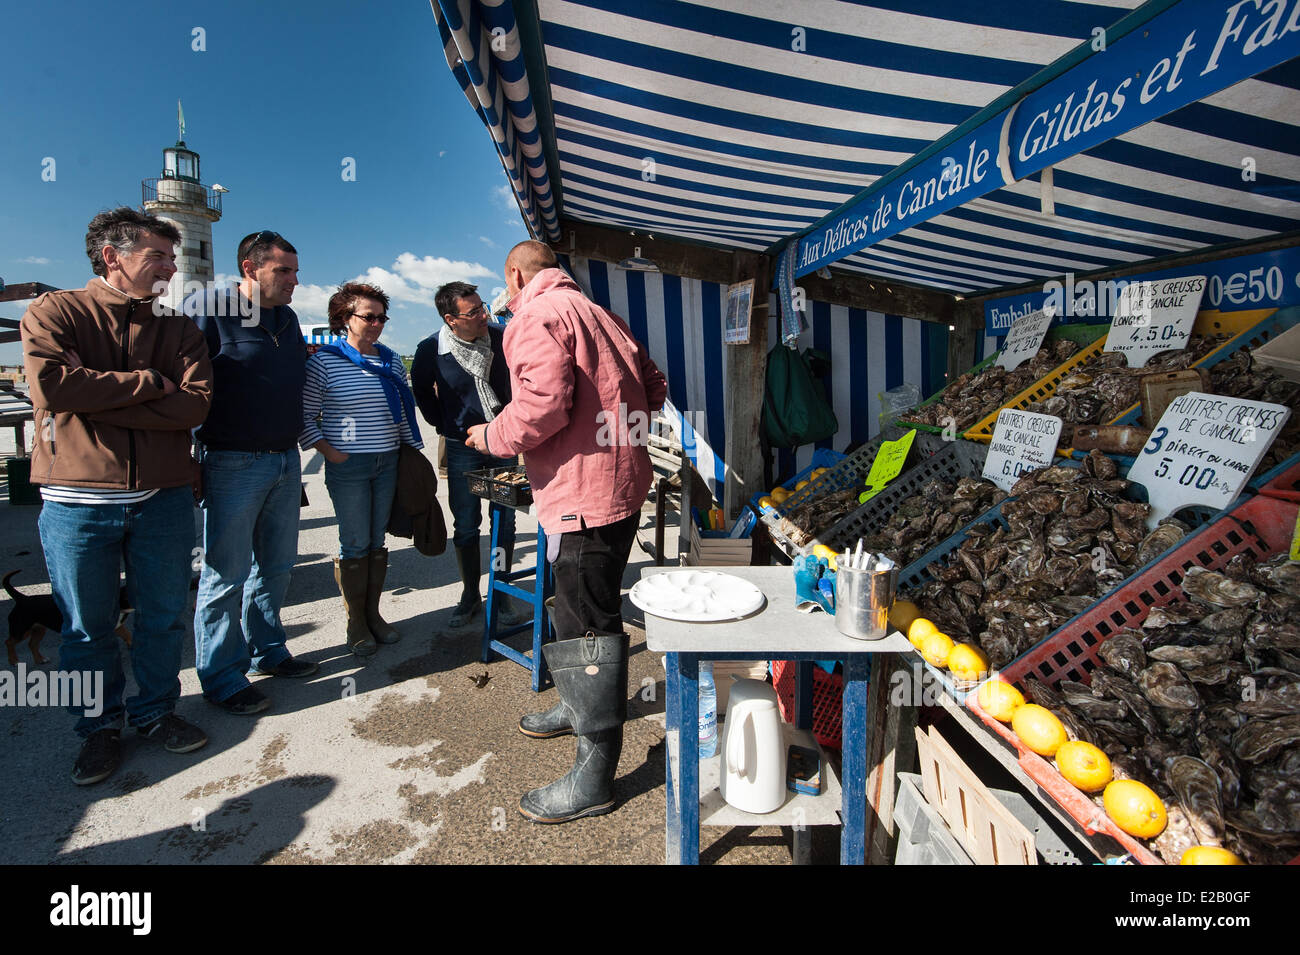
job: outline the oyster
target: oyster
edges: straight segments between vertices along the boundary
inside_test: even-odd
[[[1197,566],[1188,569],[1182,583],[1182,588],[1187,595],[1211,605],[1222,608],[1246,606],[1255,602],[1261,596],[1258,588],[1244,581],[1238,581],[1221,573]]]
[[[1205,762],[1193,756],[1179,754],[1166,763],[1166,779],[1194,830],[1198,841],[1203,845],[1221,845],[1225,835],[1225,824],[1220,780],[1214,770]]]
[[[1277,755],[1290,746],[1300,742],[1300,714],[1269,719],[1251,719],[1232,736],[1232,752],[1242,761],[1248,763],[1259,763]]]

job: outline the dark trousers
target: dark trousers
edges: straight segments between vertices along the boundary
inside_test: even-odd
[[[599,633],[623,633],[621,613],[621,581],[640,520],[638,512],[612,524],[566,532],[562,535],[559,555],[553,563],[555,583],[555,601],[551,619],[558,639],[565,640],[580,637],[588,631]]]

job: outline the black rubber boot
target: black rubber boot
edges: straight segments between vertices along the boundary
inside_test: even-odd
[[[521,718],[519,724],[520,732],[529,737],[541,739],[573,734],[572,719],[566,703],[562,700],[545,712],[528,714]]]
[[[401,634],[384,619],[380,613],[379,604],[386,578],[389,552],[387,548],[382,548],[370,552],[368,556],[369,566],[366,599],[366,622],[372,636],[379,644],[394,644],[400,640]]]
[[[455,548],[463,588],[461,598],[452,614],[450,625],[454,628],[467,624],[481,608],[482,601],[479,592],[479,584],[481,573],[479,547],[477,541],[471,545],[467,545]]]
[[[580,638],[555,642],[542,648],[578,741],[575,765],[562,779],[523,795],[519,808],[524,816],[537,823],[560,823],[609,812],[614,808],[612,786],[620,756],[625,718],[629,639],[626,633],[598,634],[590,632]]]

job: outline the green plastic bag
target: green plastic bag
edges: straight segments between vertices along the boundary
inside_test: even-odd
[[[807,348],[802,354],[783,345],[778,345],[768,354],[763,412],[764,433],[772,447],[795,448],[834,436],[838,431],[838,423],[822,383],[813,373],[812,361],[825,362],[826,357]]]

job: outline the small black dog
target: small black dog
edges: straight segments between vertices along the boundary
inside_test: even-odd
[[[40,652],[40,644],[47,631],[62,633],[63,619],[53,595],[28,595],[16,590],[9,581],[20,571],[13,571],[5,575],[0,583],[15,603],[8,616],[9,632],[6,647],[9,665],[17,665],[17,647],[24,639],[29,642],[34,662],[39,665],[49,662]],[[127,646],[131,646],[132,636],[125,624],[127,616],[131,613],[125,586],[121,587],[119,598],[119,613],[118,624],[115,631]]]

